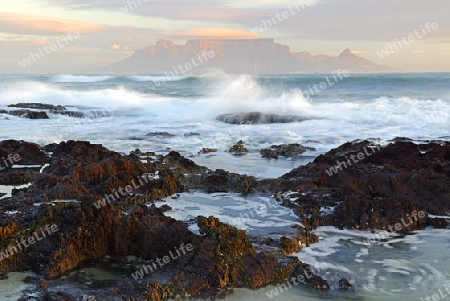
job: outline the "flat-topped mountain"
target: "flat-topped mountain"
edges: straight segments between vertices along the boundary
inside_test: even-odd
[[[274,39],[197,39],[187,41],[186,45],[177,45],[170,41],[159,39],[156,44],[137,51],[130,57],[118,62],[100,68],[96,71],[101,73],[156,74],[175,73],[173,75],[189,73],[201,73],[208,69],[220,69],[227,73],[270,74],[311,73],[319,72],[326,73],[347,69],[351,72],[387,72],[388,68],[375,64],[365,58],[357,56],[348,49],[344,50],[340,55],[336,57],[325,55],[312,55],[307,52],[291,52],[289,47],[274,42]]]

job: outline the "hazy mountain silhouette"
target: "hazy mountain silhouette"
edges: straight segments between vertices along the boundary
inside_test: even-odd
[[[288,46],[275,43],[273,39],[200,39],[190,40],[184,45],[176,45],[170,41],[159,39],[156,44],[137,51],[131,57],[104,67],[96,68],[95,72],[101,73],[126,74],[171,74],[175,75],[189,73],[201,73],[208,69],[220,69],[227,73],[270,74],[309,73],[328,73],[346,69],[352,72],[388,72],[388,68],[375,64],[364,58],[355,55],[348,49],[344,50],[340,55],[336,57],[325,55],[312,55],[307,52],[291,52]]]

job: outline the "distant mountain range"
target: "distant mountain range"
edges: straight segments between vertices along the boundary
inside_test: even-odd
[[[190,40],[184,45],[176,45],[170,41],[159,39],[156,44],[137,51],[130,57],[118,62],[92,70],[99,73],[126,74],[165,74],[169,75],[196,74],[212,69],[219,69],[226,73],[265,74],[325,73],[331,73],[340,69],[358,73],[389,72],[389,68],[378,65],[362,57],[356,55],[349,49],[344,50],[339,56],[335,57],[327,55],[312,55],[307,52],[291,52],[288,46],[275,43],[273,39],[200,39]]]

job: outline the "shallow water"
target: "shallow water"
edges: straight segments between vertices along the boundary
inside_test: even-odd
[[[320,238],[319,243],[303,248],[296,256],[302,261],[315,267],[318,273],[333,285],[337,286],[337,281],[344,276],[354,286],[350,292],[345,293],[334,290],[327,292],[319,291],[304,285],[296,285],[291,281],[291,288],[281,293],[275,300],[291,300],[299,297],[303,300],[386,300],[405,301],[425,299],[427,295],[439,294],[439,288],[445,295],[446,285],[450,285],[450,256],[447,251],[450,246],[450,230],[429,228],[419,231],[415,231],[408,235],[399,235],[393,234],[381,240],[377,239],[376,233],[364,231],[339,230],[333,227],[320,227],[315,232]],[[236,225],[238,228],[246,230],[249,235],[278,236],[295,233],[293,227],[298,221],[290,210],[278,205],[273,197],[257,195],[246,197],[231,194],[216,194],[210,195],[197,192],[190,194],[181,194],[177,199],[168,199],[166,203],[174,209],[166,214],[180,220],[186,221],[200,214],[206,216],[212,214],[227,223]],[[235,291],[224,300],[270,300],[268,293],[278,287],[272,286],[257,291],[241,289]],[[190,226],[191,231],[198,232],[197,226]],[[262,212],[262,214],[253,216],[248,212]],[[264,206],[271,210],[264,211]],[[281,223],[277,219],[285,221]]]

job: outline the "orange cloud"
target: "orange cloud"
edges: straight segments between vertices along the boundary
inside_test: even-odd
[[[182,36],[197,37],[201,37],[206,38],[204,37],[215,38],[257,38],[261,36],[259,34],[255,34],[249,31],[240,29],[222,28],[193,28],[181,34]]]
[[[39,40],[35,40],[33,43],[33,45],[38,46],[50,45],[50,42],[45,39],[41,39]]]
[[[57,34],[66,34],[69,32],[78,32],[86,34],[100,32],[104,30],[105,26],[100,24],[83,22],[72,20],[59,19],[51,17],[10,13],[0,13],[0,32],[20,34],[48,35]]]

